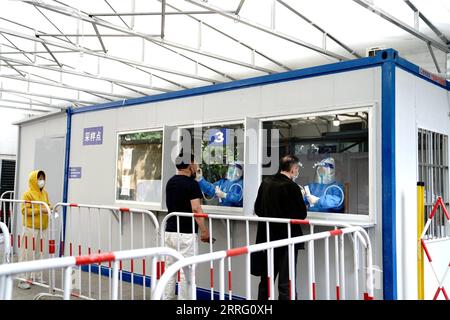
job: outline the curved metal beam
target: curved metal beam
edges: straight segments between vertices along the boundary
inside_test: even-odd
[[[11,93],[33,96],[44,98],[52,99],[54,100],[67,101],[72,102],[78,104],[84,104],[91,105],[96,104],[99,102],[85,100],[75,99],[66,97],[54,96],[41,93],[28,92],[10,89],[0,88],[0,92]],[[66,109],[65,107],[61,107],[61,109]]]
[[[223,82],[221,81],[178,71],[160,67],[120,57],[112,56],[108,54],[93,51],[89,49],[84,48],[75,46],[76,45],[65,44],[53,41],[41,39],[39,36],[35,36],[35,37],[17,32],[9,29],[0,28],[0,33],[7,34],[31,41],[39,42],[39,43],[72,50],[76,52],[82,52],[91,55],[115,61],[128,63],[134,65],[151,69],[166,73],[172,74],[206,82],[213,83]]]
[[[131,97],[129,96],[111,93],[89,89],[84,88],[70,85],[64,83],[56,82],[47,82],[33,79],[23,78],[5,75],[0,74],[0,78],[4,78],[14,80],[33,83],[43,85],[60,88],[70,90],[79,91],[83,91],[88,94],[94,93],[97,94],[115,98],[120,99],[130,99]],[[41,76],[29,73],[25,73],[37,77]],[[20,70],[24,73],[26,71]]]
[[[405,2],[413,11],[419,15],[419,16],[429,27],[442,41],[443,43],[448,45],[450,44],[449,41],[445,35],[429,20],[427,18],[423,13],[416,8],[412,2],[408,0],[404,0]]]
[[[350,53],[351,54],[357,58],[361,58],[361,56],[360,55],[355,52],[357,51],[350,48],[328,32],[327,32],[319,26],[295,9],[283,1],[281,0],[277,0],[279,3],[308,23],[315,28],[324,34],[335,42]]]
[[[336,59],[340,61],[350,60],[345,57],[330,51],[326,50],[314,45],[291,36],[278,32],[259,24],[255,23],[236,15],[227,13],[219,8],[215,7],[204,2],[200,2],[195,0],[184,0],[190,3],[217,13],[231,20],[239,22],[248,26],[282,39],[293,43],[309,49],[314,51]]]
[[[356,3],[367,9],[372,12],[378,15],[382,18],[390,22],[398,27],[415,36],[424,42],[429,43],[436,48],[446,53],[450,53],[450,48],[447,46],[429,37],[422,33],[417,31],[413,28],[407,25],[398,19],[394,17],[388,13],[377,7],[368,1],[366,0],[352,0]]]
[[[208,57],[227,62],[251,69],[260,71],[266,73],[275,73],[276,71],[261,67],[255,66],[251,64],[239,61],[222,56],[212,53],[196,49],[188,46],[165,40],[158,40],[145,34],[115,25],[109,22],[86,14],[82,15],[81,13],[71,8],[72,12],[68,12],[65,8],[58,7],[27,0],[23,0],[23,2],[42,7],[48,10],[52,11],[78,19],[91,23],[96,23],[97,25],[128,34],[136,35],[149,41],[150,42],[172,47],[184,50]],[[223,82],[217,80],[209,81],[210,82]]]
[[[188,14],[187,16],[196,21],[203,24],[203,25],[208,27],[218,33],[232,40],[250,50],[255,52],[257,54],[271,62],[286,70],[291,71],[289,70],[293,70],[280,62],[275,60],[275,59],[269,57],[265,54],[242,41],[224,32],[200,19]],[[166,3],[167,6],[175,10],[180,11],[182,10],[168,3]],[[161,1],[163,0],[159,0],[157,1]]]
[[[98,75],[83,72],[62,68],[50,67],[52,66],[38,65],[33,63],[29,63],[24,61],[6,57],[0,55],[0,61],[5,61],[16,63],[18,63],[22,65],[27,66],[44,69],[52,71],[65,73],[83,77],[85,77],[97,80],[106,81],[119,86],[128,86],[141,88],[149,90],[153,90],[163,92],[170,92],[174,90],[165,89],[165,88],[156,87],[149,85],[140,84],[115,78],[105,77]],[[129,90],[138,92],[138,93],[146,95],[145,93],[142,93],[131,88],[126,88]]]

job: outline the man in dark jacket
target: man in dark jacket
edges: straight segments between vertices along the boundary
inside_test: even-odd
[[[286,155],[280,161],[280,167],[278,173],[265,179],[260,185],[254,209],[257,216],[264,217],[282,218],[295,219],[306,219],[307,211],[300,188],[294,181],[298,175],[300,166],[298,157],[291,155]],[[278,286],[279,300],[285,300],[289,299],[289,280],[288,257],[288,251],[287,247],[282,247],[274,250],[274,281],[279,273]],[[258,293],[258,300],[267,300],[269,295],[268,288],[267,256],[266,252],[257,252],[252,254],[251,273],[256,276],[261,276]],[[282,223],[270,223],[270,241],[284,239],[288,237],[287,228],[286,224]],[[256,243],[262,243],[267,241],[266,236],[266,222],[259,222],[257,232]],[[291,237],[302,236],[302,231],[300,225],[290,225],[291,229]],[[303,244],[299,244],[295,246],[295,256],[294,265],[296,266],[298,249],[303,249]]]

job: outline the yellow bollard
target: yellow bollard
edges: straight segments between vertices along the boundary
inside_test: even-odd
[[[418,300],[424,300],[424,261],[423,252],[421,244],[421,235],[424,227],[424,223],[425,195],[424,196],[425,182],[418,182],[417,185],[417,271],[418,279],[417,277],[418,283]]]

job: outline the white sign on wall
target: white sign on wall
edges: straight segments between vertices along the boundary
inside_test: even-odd
[[[125,196],[129,196],[130,195],[130,191],[131,177],[130,175],[123,175],[122,178],[121,191],[121,195]]]
[[[131,148],[126,148],[128,149],[124,149],[123,167],[123,170],[130,170],[131,168],[132,161],[132,157],[133,149]]]

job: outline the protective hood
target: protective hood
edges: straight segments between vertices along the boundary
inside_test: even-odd
[[[38,176],[40,172],[44,173],[45,176],[45,173],[41,170],[35,170],[31,172],[29,176],[29,191],[34,192],[38,192],[40,193],[41,191],[38,185]]]
[[[48,224],[48,214],[42,214],[42,218],[41,216],[40,205],[34,205],[27,203],[22,204],[23,225],[29,228],[38,229],[42,228],[43,230],[47,228]],[[35,170],[30,173],[29,178],[29,189],[22,195],[22,200],[29,201],[39,201],[47,203],[48,207],[50,205],[47,192],[44,187],[41,191],[38,185],[38,176],[41,172],[45,174],[42,170]]]
[[[315,182],[318,183],[325,184],[329,184],[335,182],[335,162],[333,158],[329,157],[329,158],[324,159],[314,165],[315,168],[316,166],[316,173]]]
[[[226,178],[227,179],[231,181],[236,181],[240,179],[243,175],[243,165],[239,162],[234,162],[229,165],[227,173]]]

